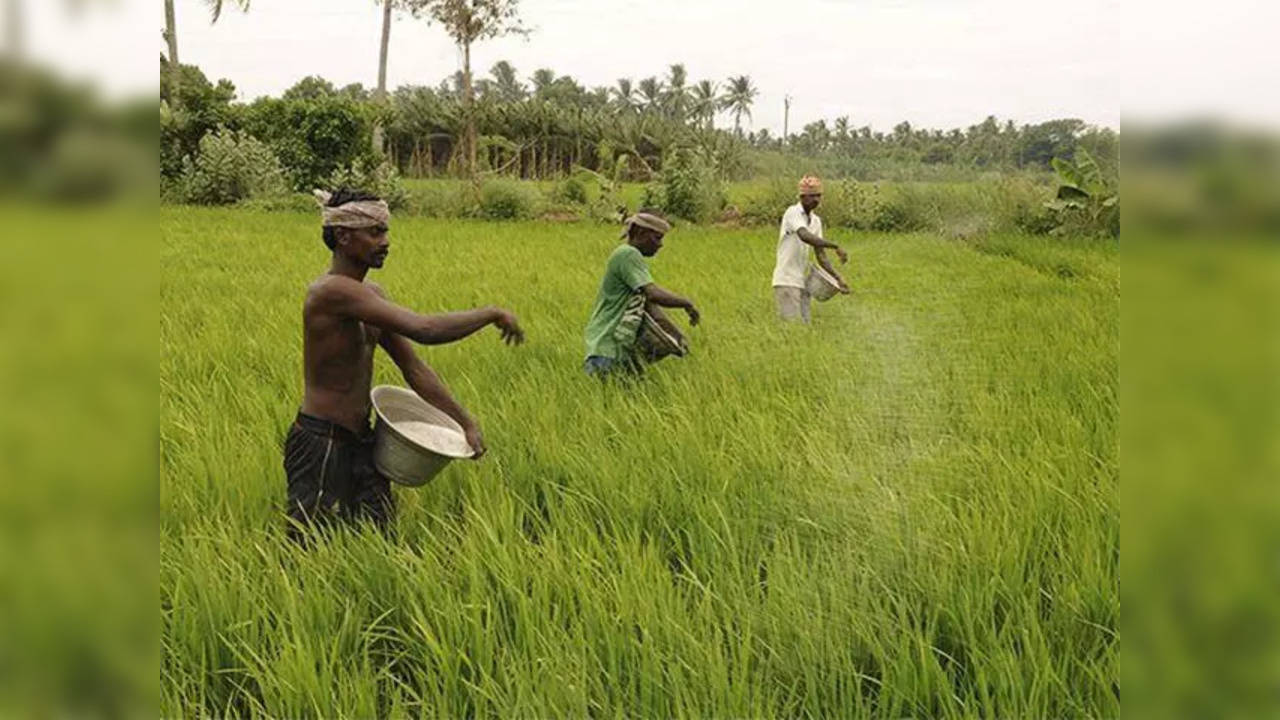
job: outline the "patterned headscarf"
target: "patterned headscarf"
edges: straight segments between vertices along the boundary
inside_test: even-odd
[[[333,194],[317,189],[312,191],[322,210],[322,225],[328,227],[341,227],[357,229],[389,225],[390,213],[387,203],[381,200],[369,200],[351,201],[335,207],[327,206]]]
[[[817,176],[811,175],[805,175],[798,183],[799,194],[804,195],[820,195],[822,192],[822,182]]]

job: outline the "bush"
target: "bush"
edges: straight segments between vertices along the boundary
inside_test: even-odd
[[[194,160],[189,156],[184,158],[182,175],[170,189],[173,198],[181,202],[198,204],[219,205],[230,204],[251,198],[285,194],[284,174],[276,157],[264,143],[249,135],[224,129],[206,134],[199,144],[199,152]]]
[[[539,210],[541,204],[541,197],[537,190],[517,181],[507,180],[495,180],[484,183],[480,192],[479,214],[486,219],[527,219],[533,217]]]
[[[821,217],[825,228],[871,229],[871,221],[880,200],[879,190],[875,184],[860,183],[852,179],[826,180],[822,201],[816,212]],[[740,208],[740,216],[745,223],[762,225],[777,224],[786,208],[798,202],[798,189],[792,180],[774,179],[768,183],[751,189],[747,194]]]
[[[1043,207],[1044,186],[1024,178],[998,178],[1000,179],[954,183],[882,182],[873,183],[844,179],[826,181],[823,200],[817,211],[826,227],[888,232],[939,231],[955,236],[973,236],[995,231],[1019,231],[1036,234],[1048,233],[1061,219]],[[776,179],[746,187],[740,203],[740,218],[746,225],[776,225],[786,207],[797,202],[795,187],[790,179]]]
[[[768,183],[753,187],[746,195],[739,209],[743,223],[764,225],[777,224],[786,208],[798,201],[795,184],[775,178]]]
[[[244,111],[244,128],[256,137],[268,143],[288,172],[291,185],[296,190],[306,192],[326,184],[335,173],[363,162],[375,165],[380,161],[372,147],[372,108],[344,96],[327,96],[311,99],[286,100],[271,98],[258,99]]]
[[[337,188],[341,187],[356,188],[370,192],[382,198],[392,210],[402,209],[407,205],[408,194],[403,186],[398,172],[391,163],[366,157],[357,160],[350,166],[336,170],[322,187],[327,188]]]
[[[587,204],[589,200],[586,184],[581,179],[576,176],[572,176],[557,184],[554,191],[554,199],[563,203],[583,204]]]
[[[476,196],[465,183],[450,181],[427,181],[419,180],[414,182],[406,194],[406,212],[413,215],[438,218],[476,217],[479,213]]]
[[[725,201],[721,183],[712,163],[701,152],[688,148],[676,148],[667,153],[658,181],[645,187],[642,205],[659,209],[667,214],[695,222],[711,220],[724,207]]]
[[[889,198],[879,193],[873,203],[867,225],[868,229],[884,232],[908,232],[926,229],[930,225],[926,219],[925,209],[920,202],[920,198],[910,193],[896,193]]]
[[[181,64],[180,69],[179,91],[176,99],[169,96],[168,82],[161,82],[159,146],[160,169],[165,180],[174,181],[183,173],[183,159],[198,154],[200,141],[209,133],[224,127],[238,129],[238,107],[232,104],[236,93],[235,87],[230,81],[223,79],[214,84],[194,65]],[[161,59],[161,78],[165,78],[168,72],[167,64]]]
[[[826,181],[823,200],[818,209],[818,213],[822,219],[825,227],[836,227],[865,230],[870,227],[870,218],[879,199],[879,191],[876,185],[869,183],[860,183],[852,179]]]
[[[1037,235],[1047,235],[1057,227],[1058,221],[1053,213],[1041,204],[1020,204],[1014,207],[1011,220],[1014,228],[1028,234]]]

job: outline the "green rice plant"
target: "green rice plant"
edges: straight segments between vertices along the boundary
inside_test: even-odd
[[[484,426],[491,453],[479,462],[456,462],[424,488],[394,490],[400,507],[392,538],[356,528],[302,551],[283,539],[281,443],[301,397],[301,294],[328,263],[315,217],[241,209],[161,207],[161,716],[723,717],[1113,717],[1119,714],[1118,261],[1115,244],[993,234],[981,242],[956,242],[937,235],[828,230],[849,252],[850,295],[815,306],[812,326],[780,326],[769,287],[775,229],[678,226],[651,265],[658,282],[691,295],[703,311],[703,324],[690,330],[691,356],[663,361],[630,385],[601,384],[583,375],[581,333],[616,233],[599,225],[395,218],[392,257],[374,277],[397,302],[430,312],[500,302],[521,317],[529,342],[512,350],[487,331],[458,344],[418,349]],[[379,355],[374,382],[404,384],[390,363]]]

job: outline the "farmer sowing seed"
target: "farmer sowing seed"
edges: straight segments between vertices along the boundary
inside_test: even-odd
[[[665,329],[679,337],[678,331],[660,311],[657,306],[685,309],[692,326],[699,324],[700,314],[692,301],[662,288],[654,283],[644,257],[654,257],[662,247],[664,235],[670,230],[670,224],[655,211],[642,210],[626,219],[623,235],[627,242],[619,246],[609,257],[598,295],[585,331],[586,349],[585,371],[589,375],[606,375],[618,368],[637,372],[641,366],[637,350],[637,342],[646,311]]]
[[[493,323],[507,343],[520,343],[524,335],[512,313],[493,307],[424,316],[390,302],[381,287],[364,279],[370,268],[381,268],[389,252],[388,229],[390,214],[385,202],[367,193],[343,189],[331,194],[316,190],[323,214],[322,238],[333,254],[329,271],[310,285],[303,305],[305,393],[300,410],[289,432],[284,449],[291,537],[297,538],[306,524],[326,524],[336,518],[344,520],[367,519],[384,528],[395,510],[388,481],[372,463],[373,435],[369,423],[374,346],[380,345],[400,369],[407,384],[427,402],[445,412],[462,426],[468,444],[479,458],[486,450],[479,426],[455,400],[439,377],[417,356],[410,341],[430,346],[457,341]]]
[[[779,314],[785,320],[809,321],[811,298],[806,288],[806,278],[809,262],[809,247],[814,248],[818,263],[838,281],[840,292],[848,294],[851,290],[827,259],[824,249],[834,249],[843,264],[848,258],[846,251],[838,245],[823,239],[822,221],[814,211],[821,201],[822,186],[819,178],[808,174],[799,181],[799,202],[786,210],[782,218],[772,283]]]

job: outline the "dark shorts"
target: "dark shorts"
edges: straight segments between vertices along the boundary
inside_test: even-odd
[[[284,447],[284,467],[287,478],[287,514],[290,519],[290,536],[298,538],[306,527],[331,525],[335,519],[347,522],[369,520],[384,530],[394,515],[394,505],[389,481],[378,472],[372,463],[373,433],[369,427],[358,436],[345,427],[299,412],[289,431]]]

